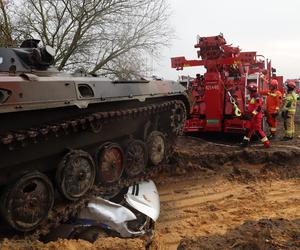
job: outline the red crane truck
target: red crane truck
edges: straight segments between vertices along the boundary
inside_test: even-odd
[[[195,79],[188,85],[188,90],[191,106],[188,119],[186,120],[184,132],[208,132],[243,133],[245,122],[242,115],[244,113],[248,95],[246,88],[247,83],[255,81],[258,85],[260,90],[264,90],[268,88],[268,82],[272,79],[277,79],[281,90],[283,90],[283,77],[275,75],[276,70],[271,67],[271,61],[267,60],[255,52],[242,52],[239,48],[227,44],[225,39],[222,34],[217,36],[203,37],[198,37],[198,42],[194,47],[198,49],[197,53],[200,60],[187,60],[184,56],[171,58],[171,67],[182,71],[184,67],[204,66],[206,71],[203,75],[197,74]]]

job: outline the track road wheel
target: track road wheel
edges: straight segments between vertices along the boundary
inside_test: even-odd
[[[99,179],[98,181],[105,184],[109,184],[117,182],[120,178],[123,172],[124,168],[124,154],[122,149],[118,144],[114,143],[110,143],[108,142],[99,147],[98,150],[96,154],[98,175]]]
[[[131,140],[127,145],[125,155],[125,172],[127,176],[132,177],[136,176],[143,172],[147,163],[148,159],[148,154],[146,145],[143,141],[137,140]]]
[[[96,168],[93,160],[91,156],[87,152],[80,150],[72,150],[64,156],[62,160],[59,164],[56,173],[56,177],[57,185],[59,190],[66,199],[73,201],[78,199],[84,195],[93,185],[95,180],[96,172]]]
[[[53,205],[54,201],[54,192],[53,187],[50,181],[47,176],[41,173],[37,172],[33,172],[25,175],[19,179],[12,185],[5,190],[1,197],[1,212],[4,218],[10,226],[18,231],[26,232],[31,231],[41,224],[47,216]]]
[[[152,164],[156,166],[163,162],[164,158],[165,160],[166,152],[166,142],[165,137],[161,132],[157,131],[152,131],[148,137],[147,139],[148,155],[149,159],[151,163]]]

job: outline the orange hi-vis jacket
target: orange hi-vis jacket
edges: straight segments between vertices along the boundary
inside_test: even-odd
[[[260,94],[267,96],[266,101],[266,111],[270,114],[279,112],[280,107],[282,102],[282,95],[280,91],[278,90],[273,91],[269,90],[265,91],[260,91]]]

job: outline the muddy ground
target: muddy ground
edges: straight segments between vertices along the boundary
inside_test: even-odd
[[[290,142],[272,141],[271,149],[263,149],[260,143],[254,143],[250,148],[244,149],[239,148],[237,141],[229,141],[225,138],[209,138],[209,142],[205,139],[186,137],[182,137],[176,142],[174,160],[156,179],[161,201],[161,214],[156,226],[156,232],[151,249],[300,249],[300,140],[296,139]],[[0,249],[66,249],[70,250],[81,249],[145,249],[145,241],[141,239],[100,238],[93,244],[80,240],[62,240],[46,244],[36,241],[6,239],[2,241]]]
[[[223,146],[202,142],[198,139],[181,138],[179,143],[181,148],[178,156],[180,160],[174,175],[159,184],[162,207],[162,212],[157,227],[163,249],[176,249],[181,240],[179,249],[300,249],[299,241],[300,237],[300,165],[296,162],[299,157],[300,149],[293,145],[275,146],[271,149],[262,149],[260,145],[255,146],[250,149],[241,150],[235,146]],[[188,169],[181,170],[183,165],[188,166]],[[208,158],[204,155],[209,151]]]

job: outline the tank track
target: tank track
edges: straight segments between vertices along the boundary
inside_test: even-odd
[[[102,112],[93,113],[83,117],[76,119],[70,120],[66,120],[59,123],[53,124],[44,125],[38,128],[31,128],[27,130],[21,130],[12,132],[8,132],[6,135],[0,136],[0,144],[7,146],[9,150],[13,150],[19,146],[24,147],[31,143],[38,143],[39,139],[46,139],[47,141],[48,136],[53,136],[58,137],[72,133],[76,133],[90,129],[95,133],[99,133],[102,129],[98,127],[102,123],[112,119],[121,119],[125,117],[134,119],[138,116],[154,114],[169,110],[172,110],[172,105],[174,108],[179,105],[184,106],[183,101],[173,100],[157,104],[151,104],[147,106],[116,111]],[[178,129],[175,127],[174,122],[171,122],[171,127],[175,134],[179,133]]]
[[[167,112],[169,115],[168,131],[163,131],[166,138],[167,151],[166,156],[166,162],[172,151],[172,141],[175,136],[181,133],[178,123],[174,121],[174,110],[181,106],[185,112],[185,106],[182,100],[170,100],[159,103],[145,106],[114,111],[102,112],[98,112],[86,115],[76,119],[64,120],[58,123],[48,124],[38,127],[10,132],[0,137],[0,143],[12,151],[18,148],[27,146],[31,144],[35,144],[47,140],[50,136],[59,137],[66,135],[79,133],[82,131],[90,130],[94,133],[101,133],[101,123],[119,121],[125,118],[129,118],[134,119],[140,116],[149,116]],[[62,199],[55,203],[47,218],[36,230],[34,234],[25,234],[29,237],[38,238],[39,235],[43,234],[59,224],[65,221],[80,208],[84,206],[91,196],[103,196],[115,193],[123,188],[133,185],[142,181],[153,179],[162,170],[168,165],[164,163],[157,166],[148,166],[143,173],[135,177],[130,178],[122,176],[119,181],[111,185],[99,184],[95,184],[91,190],[83,197],[76,201],[69,201]]]

